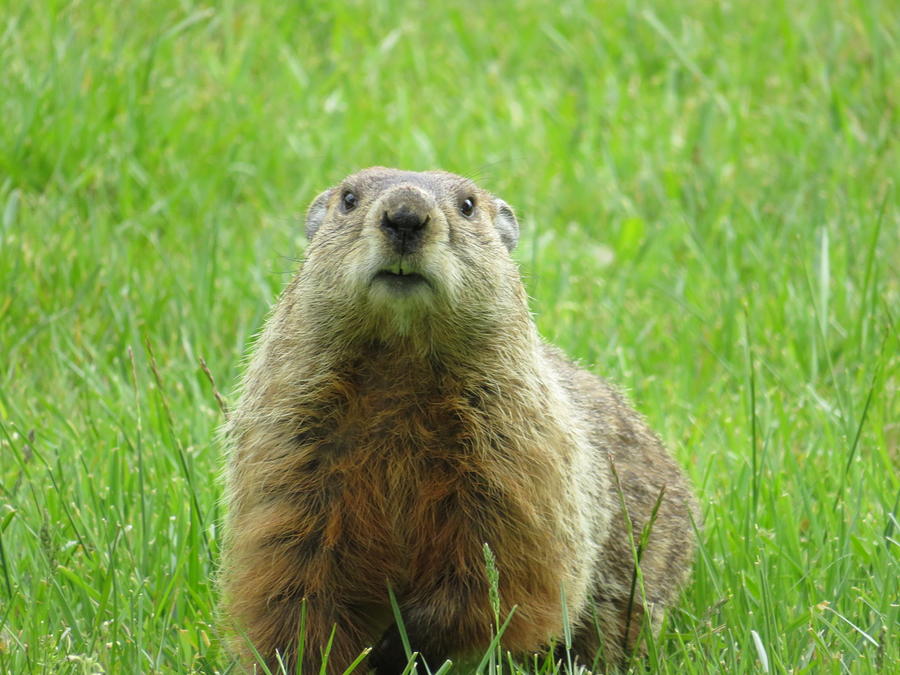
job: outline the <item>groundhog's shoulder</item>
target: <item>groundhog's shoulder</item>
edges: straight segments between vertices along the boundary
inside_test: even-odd
[[[643,416],[636,411],[628,397],[617,387],[602,377],[591,372],[570,358],[558,348],[545,342],[541,346],[541,357],[569,398],[570,404],[578,409],[588,428],[592,446],[598,452],[625,467],[642,467],[647,475],[655,477],[654,483],[682,483],[682,475],[677,465],[665,450],[659,438],[651,429]]]
[[[555,378],[570,398],[572,403],[594,418],[612,416],[608,423],[623,421],[622,416],[633,417],[642,422],[633,410],[625,396],[613,385],[602,377],[593,373],[552,344],[543,340],[540,347],[541,357],[550,374]]]

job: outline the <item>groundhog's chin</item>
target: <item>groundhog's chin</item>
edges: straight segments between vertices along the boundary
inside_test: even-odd
[[[427,277],[418,273],[400,273],[387,270],[381,270],[374,275],[368,287],[368,296],[371,302],[382,311],[407,313],[427,310],[431,305],[434,299],[435,289],[434,283]]]
[[[402,298],[418,293],[432,293],[432,282],[425,276],[418,273],[387,270],[383,270],[376,273],[372,280],[372,286]]]
[[[380,250],[363,265],[358,265],[348,270],[352,275],[355,287],[362,292],[367,309],[360,308],[364,314],[369,311],[376,322],[388,321],[385,326],[401,325],[409,329],[424,318],[446,310],[448,304],[452,307],[456,300],[460,279],[459,270],[452,260],[422,254],[401,258]]]

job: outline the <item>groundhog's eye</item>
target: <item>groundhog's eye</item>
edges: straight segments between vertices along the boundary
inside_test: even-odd
[[[344,211],[347,212],[352,211],[358,205],[358,200],[355,194],[349,191],[348,191],[343,194],[342,199],[342,206]]]
[[[467,217],[467,218],[472,216],[474,212],[475,208],[475,200],[472,198],[465,198],[460,205],[460,210],[463,216]]]

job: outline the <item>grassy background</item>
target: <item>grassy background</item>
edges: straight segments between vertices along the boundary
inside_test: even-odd
[[[695,480],[707,517],[694,579],[649,657],[658,672],[887,672],[900,667],[898,529],[900,218],[897,207],[900,6],[892,0],[679,2],[351,3],[0,1],[0,673],[207,672],[228,668],[214,625],[221,455],[213,436],[222,419],[198,361],[203,358],[226,396],[238,375],[242,353],[303,251],[301,212],[317,192],[356,168],[375,163],[418,169],[439,167],[471,175],[516,206],[524,228],[518,256],[542,334],[626,388]]]

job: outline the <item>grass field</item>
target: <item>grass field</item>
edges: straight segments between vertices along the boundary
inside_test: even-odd
[[[228,399],[246,347],[303,253],[302,212],[317,191],[370,163],[471,174],[516,207],[524,230],[517,254],[542,334],[626,389],[694,479],[707,519],[692,584],[647,656],[653,673],[867,673],[900,671],[900,529],[898,525],[900,418],[900,214],[899,208],[900,5],[891,0],[678,2],[367,3],[21,2],[0,0],[0,673],[213,672],[230,668],[215,627],[213,582],[219,550],[222,455],[214,434],[223,420],[201,362]],[[544,661],[523,672],[554,672]]]

